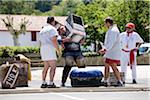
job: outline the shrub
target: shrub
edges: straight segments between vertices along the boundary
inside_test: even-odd
[[[4,46],[0,47],[0,57],[4,58],[8,57],[12,57],[17,54],[21,54],[30,53],[39,53],[40,52],[39,49],[40,51],[39,47],[31,47],[21,46],[23,47],[15,46]]]

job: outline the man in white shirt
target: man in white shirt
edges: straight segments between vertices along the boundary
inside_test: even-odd
[[[137,65],[136,58],[138,47],[139,47],[142,42],[143,44],[143,40],[137,32],[134,32],[135,28],[135,25],[132,23],[127,23],[126,26],[126,31],[120,34],[121,50],[121,71],[125,73],[125,77],[126,75],[126,73],[128,64],[130,65],[132,72],[132,83],[134,84],[138,83],[136,81],[137,76],[136,75],[136,67]]]
[[[117,65],[120,61],[120,55],[121,51],[119,39],[119,35],[120,33],[116,25],[113,24],[113,22],[112,18],[109,17],[105,19],[105,25],[108,29],[108,31],[106,32],[104,44],[104,48],[103,48],[100,50],[98,51],[102,54],[106,54],[104,55],[105,61],[105,68],[104,83],[107,87],[108,83],[109,69],[110,65],[112,69],[113,70],[117,80],[118,80],[117,84],[118,86],[122,86],[122,83],[119,70],[117,69]]]

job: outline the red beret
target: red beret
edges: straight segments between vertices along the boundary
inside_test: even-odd
[[[127,23],[126,26],[128,28],[134,28],[135,30],[135,24],[131,23]]]

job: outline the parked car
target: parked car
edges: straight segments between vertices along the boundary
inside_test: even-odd
[[[139,55],[147,54],[150,53],[150,43],[143,43],[145,44],[141,44],[141,46],[139,48]]]

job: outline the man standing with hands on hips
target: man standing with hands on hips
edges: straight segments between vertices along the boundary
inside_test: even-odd
[[[136,59],[137,51],[139,47],[141,44],[141,43],[145,42],[143,40],[137,32],[134,32],[135,28],[135,25],[132,23],[127,23],[125,29],[126,27],[126,31],[120,34],[121,50],[121,71],[125,73],[125,77],[126,75],[126,74],[128,63],[131,68],[132,72],[132,83],[135,84],[137,83],[136,78],[137,78],[136,73],[136,68],[137,64]]]

